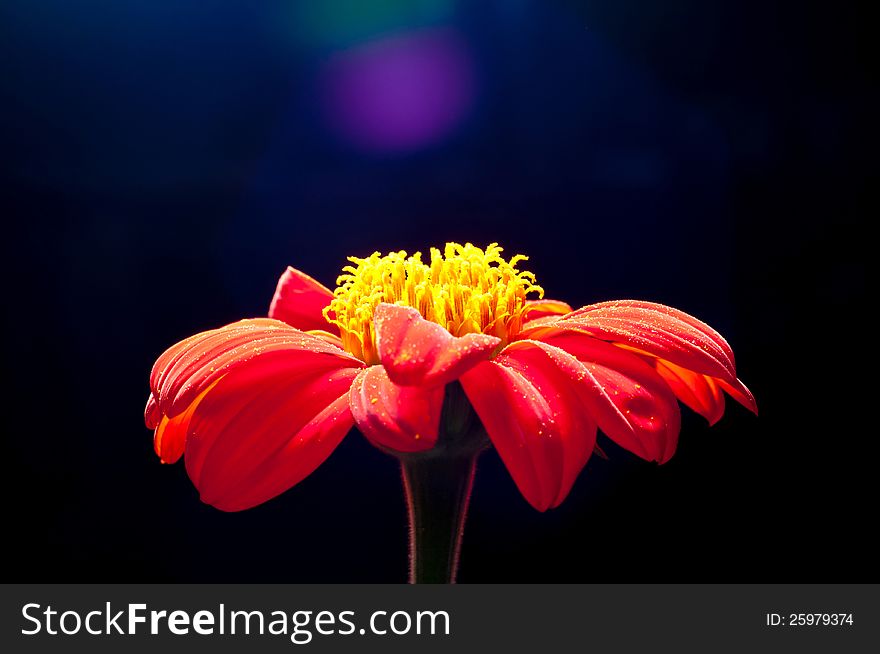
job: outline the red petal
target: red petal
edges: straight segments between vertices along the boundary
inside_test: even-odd
[[[540,344],[518,343],[507,349],[493,361],[480,364],[460,379],[466,393],[492,441],[522,494],[537,509],[543,511],[562,502],[593,450],[596,437],[596,424],[578,395],[575,385],[543,350]]]
[[[185,458],[187,471],[204,502],[226,511],[242,510],[268,500],[299,482],[321,464],[337,446],[354,423],[345,401],[357,370],[352,368],[329,369],[325,366],[310,367],[306,364],[295,370],[281,370],[258,360],[226,374],[203,398],[188,421]],[[314,355],[305,353],[304,358],[309,359]]]
[[[309,330],[307,333],[312,336],[319,338],[341,349],[344,349],[344,345],[340,337],[336,334],[324,331],[325,330]]]
[[[328,367],[363,367],[361,362],[323,339],[306,334],[279,321],[267,319],[242,320],[219,329],[198,334],[172,347],[157,360],[151,375],[151,388],[162,414],[172,418],[184,411],[198,394],[219,378],[254,359],[263,358],[282,368],[288,365],[297,365],[303,352],[315,354],[315,361],[324,361]]]
[[[279,280],[269,311],[269,317],[283,321],[299,330],[320,330],[338,333],[338,327],[324,318],[323,309],[328,306],[333,297],[332,291],[301,271],[288,267]]]
[[[563,455],[563,471],[559,489],[551,506],[558,506],[567,496],[576,478],[595,449],[597,425],[586,404],[581,397],[575,378],[571,377],[566,367],[559,365],[552,347],[544,344],[525,341],[510,345],[495,361],[517,371],[530,382],[546,401],[552,410],[553,418],[550,428],[551,437],[557,437],[562,441]]]
[[[716,379],[680,367],[667,361],[659,359],[652,359],[655,369],[671,388],[676,397],[689,407],[706,418],[710,425],[714,425],[723,416],[725,405],[724,395]]]
[[[186,411],[172,419],[162,415],[155,397],[151,394],[148,399],[145,411],[145,422],[148,428],[154,429],[154,451],[159,456],[162,463],[172,464],[179,460],[184,451],[186,436],[186,427],[193,411],[204,395],[212,387],[208,387],[203,393],[194,400]]]
[[[549,430],[553,418],[552,411],[546,400],[521,373],[493,361],[480,363],[460,380],[471,403],[514,481],[525,499],[537,510],[544,511],[551,506],[560,488],[563,468],[562,444],[558,437],[543,438]]]
[[[566,371],[570,378],[577,381],[581,397],[605,434],[623,447],[643,458],[663,463],[669,460],[676,449],[680,425],[680,413],[675,397],[665,382],[652,367],[637,355],[615,346],[573,331],[558,330],[542,337],[542,342],[555,347],[545,349],[560,368]]]
[[[162,417],[162,416],[155,398],[151,393],[148,398],[145,410],[145,423],[148,428],[155,429],[158,425]]]
[[[221,328],[199,333],[185,339],[170,347],[158,357],[152,368],[150,379],[150,387],[153,395],[158,395],[159,386],[165,382],[165,378],[169,370],[178,365],[183,358],[189,356],[201,349],[205,350],[207,345],[211,343],[212,339],[223,343],[224,338],[239,334],[247,326],[255,330],[262,327],[277,328],[284,326],[283,323],[273,320],[260,318],[258,319],[246,320],[231,324]]]
[[[230,498],[228,505],[219,507],[229,511],[241,510],[257,505],[282,493],[303,479],[322,463],[338,445],[353,425],[347,394],[344,394],[317,415],[267,461],[252,472],[247,488],[242,488],[240,495]]]
[[[753,411],[758,412],[753,397],[737,378],[732,350],[723,337],[710,327],[692,316],[667,306],[653,303],[627,300],[601,303],[582,308],[558,320],[546,320],[529,325],[529,329],[520,334],[520,338],[543,340],[558,329],[569,329],[585,333],[603,341],[607,341],[668,362],[681,368],[713,378],[738,401]]]
[[[382,303],[376,307],[373,315],[378,353],[382,364],[391,380],[398,385],[441,386],[454,381],[481,361],[488,359],[501,341],[496,337],[484,334],[467,334],[462,337],[455,337],[438,324],[425,320],[415,308]]]
[[[720,387],[724,389],[729,394],[738,402],[757,415],[758,409],[755,399],[749,389],[738,378],[732,383],[720,379],[716,380]]]
[[[556,316],[556,317],[570,313],[573,308],[568,304],[559,300],[545,299],[540,300],[533,300],[527,301],[522,316],[523,323],[530,321],[550,316]]]
[[[719,334],[694,318],[664,305],[630,301],[620,301],[597,304],[582,308],[558,321],[556,327],[570,327],[589,334],[599,339],[622,344],[672,362],[685,368],[715,377],[735,379],[735,367],[729,346]]]
[[[172,420],[162,417],[154,433],[154,451],[159,456],[162,463],[171,464],[177,462],[184,453],[186,437],[186,426],[190,417],[189,412],[185,412]]]
[[[198,396],[184,412],[172,419],[162,415],[154,433],[154,451],[159,456],[162,463],[172,464],[178,461],[185,451],[187,431],[193,412],[205,395],[214,386],[210,386]]]
[[[410,386],[398,386],[391,382],[382,366],[377,365],[361,371],[352,385],[349,398],[351,410],[359,430],[373,443],[383,448],[401,452],[413,452],[431,449],[436,443],[444,395],[444,386],[425,388]]]
[[[187,469],[203,500],[224,510],[241,510],[267,500],[301,480],[326,458],[354,423],[347,405],[347,393],[362,363],[325,341],[275,320],[261,319],[240,322],[186,339],[159,357],[151,377],[152,396],[146,407],[146,424],[156,426],[154,445],[163,462],[175,462],[185,450]]]

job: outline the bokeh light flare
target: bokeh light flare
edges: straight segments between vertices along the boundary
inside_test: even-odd
[[[451,134],[465,119],[473,106],[475,97],[475,78],[473,64],[462,38],[450,29],[437,29],[393,36],[338,53],[327,62],[322,81],[324,111],[329,127],[343,140],[360,150],[377,153],[406,153],[435,144]]]

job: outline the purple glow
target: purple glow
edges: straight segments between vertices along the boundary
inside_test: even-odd
[[[432,31],[389,38],[340,53],[327,65],[324,88],[327,117],[332,128],[356,147],[377,152],[405,152],[433,143],[450,133],[464,118],[473,102],[474,90],[472,65],[461,40],[451,31]]]

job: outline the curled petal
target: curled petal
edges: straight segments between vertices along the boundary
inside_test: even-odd
[[[657,359],[661,359],[681,368],[713,378],[738,401],[756,413],[757,407],[748,389],[737,379],[733,352],[725,339],[712,328],[692,316],[673,308],[653,303],[627,300],[594,304],[578,310],[557,320],[546,320],[530,324],[519,337],[541,340],[560,329],[574,330]]]
[[[737,379],[732,382],[727,381],[723,379],[716,379],[718,385],[738,402],[757,415],[758,409],[756,401],[750,390],[746,387],[744,383]]]
[[[256,358],[279,369],[291,365],[301,365],[303,352],[313,354],[307,360],[326,367],[363,367],[362,363],[331,343],[293,328],[279,321],[268,319],[253,319],[240,321],[218,329],[198,334],[172,347],[160,356],[153,368],[150,381],[151,389],[162,415],[172,418],[184,411],[197,395],[219,378]]]
[[[499,338],[484,334],[467,334],[461,337],[455,337],[438,324],[425,320],[415,308],[382,303],[376,307],[373,316],[379,358],[389,377],[395,384],[407,386],[442,386],[457,379],[475,365],[489,358],[494,350],[501,342]]]
[[[178,461],[185,451],[186,439],[189,422],[195,410],[205,395],[214,385],[210,386],[197,397],[184,412],[173,418],[161,415],[154,433],[154,452],[159,456],[162,463],[172,464]]]
[[[574,312],[571,318],[576,320],[589,317],[588,321],[601,325],[604,319],[610,320],[609,327],[614,332],[615,326],[614,320],[632,324],[632,332],[636,339],[639,335],[639,327],[647,328],[648,332],[655,329],[688,339],[693,338],[693,345],[715,356],[733,371],[735,367],[735,361],[732,349],[723,337],[709,325],[686,313],[669,306],[651,302],[632,300],[623,300],[598,303],[584,307]]]
[[[553,335],[545,335],[538,344],[578,389],[581,399],[595,418],[600,429],[615,442],[642,458],[663,463],[669,460],[676,450],[680,425],[680,412],[675,397],[663,379],[649,364],[636,354],[579,333],[565,330],[557,330]],[[519,341],[510,347],[519,346]]]
[[[724,396],[719,384],[714,378],[682,368],[662,359],[653,359],[652,362],[659,375],[664,379],[678,399],[708,420],[710,425],[717,423],[723,415],[725,406]]]
[[[144,413],[146,426],[151,429],[155,429],[158,425],[162,417],[160,410],[159,412],[158,404],[155,398],[151,393],[148,398]]]
[[[154,446],[162,461],[171,463],[185,453],[187,471],[205,502],[227,511],[241,510],[267,500],[290,487],[314,470],[332,451],[354,423],[347,405],[348,390],[362,363],[322,339],[311,336],[275,320],[257,318],[196,335],[170,348],[158,359],[151,376],[151,398],[144,413],[147,424],[155,427]]]
[[[338,333],[338,327],[324,319],[323,309],[329,305],[334,295],[329,289],[301,271],[288,267],[279,280],[268,314],[270,318],[280,320],[300,330],[320,330]]]
[[[391,381],[381,365],[361,370],[351,387],[349,398],[351,410],[359,430],[372,442],[380,447],[400,452],[414,452],[430,449],[436,444],[444,395],[444,386],[436,386],[425,388],[410,386],[398,386]]]
[[[554,326],[573,329],[589,334],[598,339],[624,345],[672,362],[685,368],[715,377],[735,377],[735,369],[729,346],[719,334],[707,326],[701,328],[693,324],[697,319],[682,320],[682,312],[663,305],[642,302],[622,301],[596,304],[582,308],[556,322]]]
[[[184,453],[186,437],[186,428],[181,423],[185,425],[190,416],[185,412],[172,420],[162,417],[154,433],[154,451],[159,456],[162,463],[171,464],[177,462]]]

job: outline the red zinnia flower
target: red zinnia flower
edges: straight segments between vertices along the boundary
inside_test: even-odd
[[[724,412],[724,391],[755,412],[754,397],[737,378],[731,347],[714,329],[687,314],[664,305],[635,301],[602,302],[575,311],[559,300],[527,300],[529,293],[544,294],[531,273],[516,270],[522,255],[506,261],[495,243],[484,250],[470,245],[447,244],[444,253],[432,248],[430,264],[403,252],[352,259],[335,293],[292,267],[281,276],[267,319],[248,319],[193,336],[169,348],[153,366],[145,423],[155,430],[155,450],[165,463],[175,462],[184,452],[187,470],[205,502],[227,511],[246,509],[274,497],[300,481],[325,460],[354,424],[375,444],[399,452],[421,452],[435,446],[445,385],[457,379],[524,497],[539,511],[560,504],[593,450],[597,427],[621,446],[646,459],[665,463],[675,451],[680,423],[676,397],[714,424]]]
[[[444,253],[432,248],[429,263],[403,252],[350,259],[333,292],[293,267],[282,274],[267,318],[245,320],[193,336],[169,348],[154,364],[145,423],[155,430],[155,450],[168,464],[185,455],[186,469],[204,501],[225,511],[243,510],[266,501],[301,481],[328,457],[354,424],[374,444],[402,458],[434,449],[441,431],[457,429],[440,423],[448,384],[464,390],[466,412],[472,408],[524,497],[541,512],[562,502],[595,447],[597,428],[623,447],[645,459],[664,463],[674,454],[681,422],[676,398],[715,423],[724,411],[724,391],[756,413],[756,404],[749,390],[737,379],[732,349],[716,331],[688,314],[663,305],[637,301],[602,302],[573,311],[565,302],[527,298],[544,296],[532,273],[516,269],[523,256],[505,260],[495,243],[483,250],[472,245],[447,244]]]

